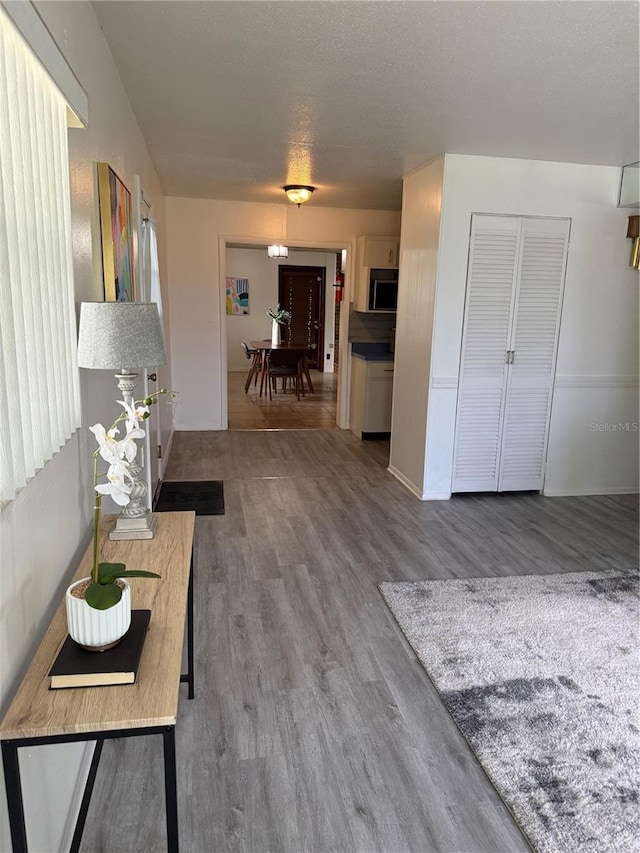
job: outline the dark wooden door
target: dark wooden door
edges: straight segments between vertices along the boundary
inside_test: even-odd
[[[278,298],[280,306],[290,312],[290,321],[284,329],[284,340],[295,343],[308,343],[311,350],[309,366],[322,371],[324,361],[325,267],[296,266],[280,265],[279,270],[279,283]]]

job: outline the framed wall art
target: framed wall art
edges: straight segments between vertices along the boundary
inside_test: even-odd
[[[227,315],[249,315],[249,283],[247,278],[226,277],[226,311]]]
[[[131,202],[131,194],[108,163],[98,163],[98,180],[105,302],[131,302],[135,299],[133,268],[133,244]]]

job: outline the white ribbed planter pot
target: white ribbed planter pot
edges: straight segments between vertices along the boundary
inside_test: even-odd
[[[86,582],[90,578],[84,578],[70,585],[65,595],[68,628],[68,632],[72,639],[84,648],[99,651],[113,645],[125,635],[129,628],[131,621],[131,597],[129,583],[124,579],[120,579],[124,587],[120,602],[107,610],[98,610],[89,606],[84,599],[77,598],[70,593],[72,589]]]
[[[273,347],[277,347],[280,342],[280,330],[278,322],[274,318],[272,321],[272,335],[271,342]]]

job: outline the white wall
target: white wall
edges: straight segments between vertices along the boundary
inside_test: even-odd
[[[4,712],[76,565],[90,537],[91,507],[91,457],[84,427],[0,514],[0,712]],[[70,131],[70,159],[74,271],[77,301],[103,299],[101,250],[98,214],[96,161],[108,161],[132,191],[136,172],[154,199],[154,216],[158,219],[162,271],[164,267],[164,216],[161,188],[90,4],[82,2],[64,3],[41,2],[35,5],[89,97],[90,128]],[[49,853],[61,849],[84,751],[83,744],[23,750],[21,763],[24,781],[30,849]],[[118,392],[112,375],[82,370],[83,421],[85,425],[114,420]],[[0,851],[10,850],[4,790],[0,790]],[[170,386],[170,375],[165,369],[162,383]]]
[[[251,248],[226,248],[226,276],[249,278],[249,315],[229,315],[225,316],[227,359],[227,369],[231,371],[247,372],[248,364],[241,347],[241,341],[259,340],[271,337],[271,321],[266,313],[268,309],[276,306],[278,299],[278,271],[281,264],[290,265],[315,266],[325,268],[325,284],[324,371],[333,372],[333,337],[335,310],[334,291],[336,253],[289,251],[288,259],[280,261],[269,258],[265,247]]]
[[[224,303],[224,278],[227,273],[226,244],[257,244],[282,243],[291,249],[314,247],[337,251],[344,247],[355,249],[355,238],[362,234],[382,235],[399,233],[400,212],[343,210],[317,207],[321,196],[315,196],[310,204],[299,209],[285,201],[281,204],[263,204],[180,198],[166,198],[169,293],[171,312],[171,335],[173,386],[180,391],[180,406],[177,411],[176,428],[184,430],[226,429],[226,317]],[[341,414],[346,407],[345,390],[348,395],[348,381],[344,381],[340,372],[338,425],[348,427]],[[341,333],[340,370],[348,369],[348,349],[347,332]],[[345,289],[347,302],[351,291],[351,260],[348,261]]]
[[[572,218],[572,225],[549,439],[545,494],[589,494],[636,491],[638,484],[638,437],[631,426],[638,421],[638,275],[628,265],[631,244],[626,238],[628,211],[616,209],[620,168],[456,155],[446,155],[434,334],[431,370],[425,494],[449,494],[451,483],[457,386],[463,319],[470,221],[472,212]],[[630,430],[599,431],[593,424],[630,424]]]
[[[438,254],[444,159],[440,158],[405,178],[403,188],[402,226],[400,247],[398,308],[396,319],[395,361],[391,444],[389,470],[420,498],[424,498],[423,487],[425,475],[425,440],[430,389],[429,383]]]

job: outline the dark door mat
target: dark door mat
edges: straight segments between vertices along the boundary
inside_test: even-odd
[[[195,511],[197,515],[220,515],[225,514],[223,481],[177,481],[163,483],[160,492],[154,511],[158,512],[169,511]]]

